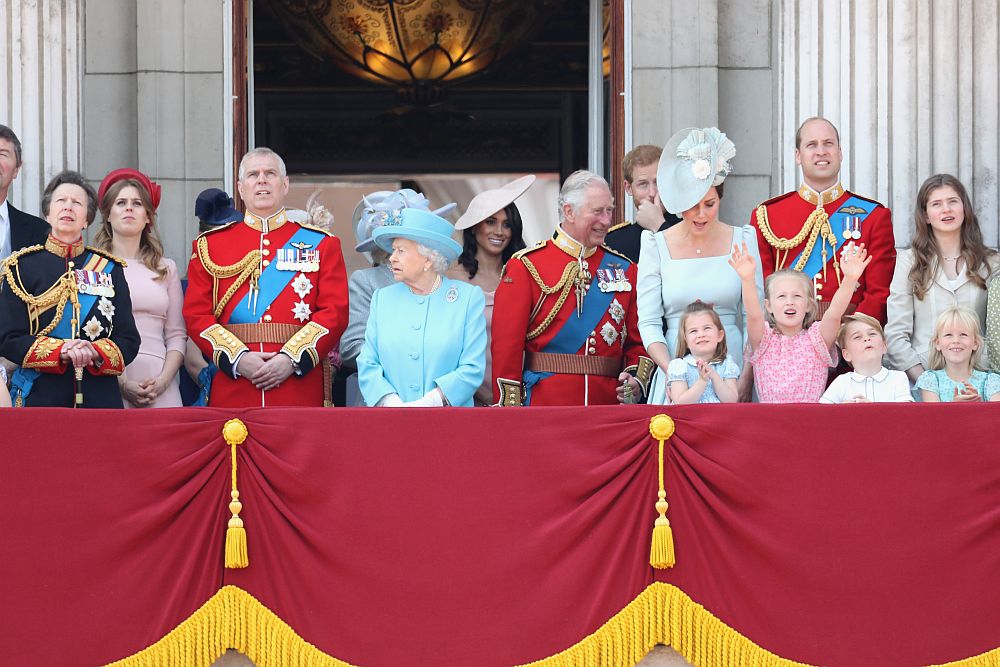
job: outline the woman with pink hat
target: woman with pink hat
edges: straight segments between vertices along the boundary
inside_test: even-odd
[[[173,260],[163,256],[163,248],[156,229],[157,209],[160,201],[161,187],[143,173],[133,169],[118,169],[108,174],[101,183],[98,193],[98,204],[102,220],[94,238],[94,246],[126,259],[125,275],[130,291],[134,318],[141,337],[139,353],[118,380],[126,407],[181,407],[182,401],[179,386],[178,371],[183,364],[187,338],[182,312],[183,295],[176,265]]]
[[[523,224],[518,208],[514,203],[535,181],[535,175],[525,175],[501,187],[481,192],[473,198],[464,214],[459,219],[454,228],[463,232],[463,250],[456,264],[448,273],[449,277],[476,285],[482,289],[485,299],[484,312],[487,330],[486,365],[484,381],[475,394],[476,405],[492,405],[490,334],[495,290],[500,284],[502,268],[514,254],[526,247],[522,236]]]

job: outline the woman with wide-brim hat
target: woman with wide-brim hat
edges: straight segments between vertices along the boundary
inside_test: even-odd
[[[482,382],[485,368],[486,334],[483,292],[478,287],[448,278],[443,274],[461,253],[461,246],[451,238],[454,228],[447,220],[429,211],[407,208],[373,231],[372,238],[376,246],[389,253],[389,265],[396,283],[376,291],[372,297],[364,344],[357,360],[360,389],[367,405],[389,407],[472,406],[474,393]]]
[[[740,278],[728,263],[733,248],[745,243],[757,266],[755,281],[763,299],[763,284],[755,229],[751,226],[731,226],[718,219],[724,180],[731,170],[731,162],[736,152],[733,142],[716,128],[687,128],[673,135],[663,150],[657,173],[661,199],[667,211],[681,216],[681,222],[661,232],[642,232],[637,284],[638,325],[644,346],[658,368],[650,388],[648,403],[668,403],[666,392],[667,368],[677,349],[679,323],[688,303],[701,301],[712,305],[722,321],[728,349],[737,366],[742,367],[745,326]]]
[[[520,213],[514,201],[528,190],[535,180],[535,175],[526,175],[497,188],[481,192],[474,197],[465,212],[455,225],[456,230],[462,231],[463,250],[456,264],[448,272],[449,277],[476,285],[483,290],[485,301],[484,313],[487,331],[486,367],[483,383],[477,391],[475,398],[477,405],[490,405],[492,401],[490,342],[494,296],[500,281],[503,267],[514,254],[526,247],[523,237],[523,225]]]

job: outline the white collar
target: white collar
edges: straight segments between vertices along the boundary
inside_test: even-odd
[[[9,211],[8,202],[6,198],[0,205],[0,218],[4,221],[9,223]]]
[[[682,359],[692,367],[697,367],[697,359],[689,351]],[[721,363],[720,361],[712,361],[708,364],[715,365]]]
[[[889,370],[882,366],[881,366],[879,371],[875,374],[871,376],[862,375],[854,371],[849,372],[852,381],[860,383],[864,383],[866,380],[871,379],[876,382],[882,382],[889,376]]]

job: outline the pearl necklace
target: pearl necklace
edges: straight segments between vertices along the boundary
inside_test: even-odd
[[[424,292],[422,291],[418,292],[412,287],[409,289],[415,294],[421,296],[428,296],[434,293],[441,285],[443,283],[441,274],[437,274],[434,282],[432,287],[428,291]]]

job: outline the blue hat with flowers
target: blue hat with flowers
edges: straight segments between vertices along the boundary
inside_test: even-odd
[[[365,253],[370,252],[374,246],[372,236],[375,229],[398,217],[402,209],[407,208],[430,210],[430,203],[424,195],[411,189],[405,188],[397,191],[379,191],[363,196],[352,214],[352,223],[357,244],[354,250]],[[454,202],[432,211],[439,215],[445,215],[457,207]]]
[[[454,230],[453,225],[440,216],[427,210],[408,208],[404,208],[399,213],[374,230],[372,234],[373,241],[380,248],[391,254],[393,240],[397,238],[406,238],[439,252],[451,263],[457,259],[463,248],[452,237]]]
[[[711,187],[720,185],[732,170],[731,161],[736,153],[735,145],[717,127],[704,128],[686,128],[674,134],[664,148],[657,169],[657,183],[662,203],[668,212],[678,214],[691,208],[702,200]]]

